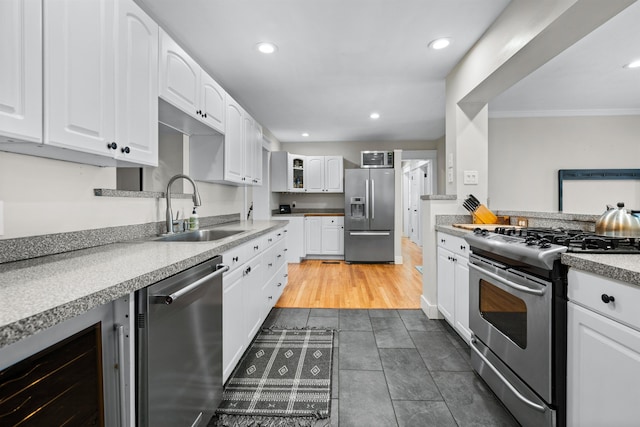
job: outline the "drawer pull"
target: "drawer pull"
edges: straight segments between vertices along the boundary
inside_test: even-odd
[[[610,303],[611,302],[615,302],[615,300],[614,296],[610,296],[606,294],[602,294],[601,297],[602,301],[606,304]]]

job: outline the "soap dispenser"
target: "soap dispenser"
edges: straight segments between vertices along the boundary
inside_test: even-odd
[[[196,212],[196,208],[194,207],[191,215],[189,218],[189,230],[198,230],[199,228],[199,218],[197,213]]]

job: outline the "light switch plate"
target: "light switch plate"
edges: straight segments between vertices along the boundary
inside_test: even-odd
[[[451,168],[449,168],[447,172],[447,179],[448,183],[453,183],[453,169]]]
[[[469,171],[464,171],[463,178],[463,183],[467,185],[477,185],[478,183],[478,171],[468,170]]]
[[[4,218],[3,205],[3,201],[0,201],[0,236],[4,235]]]
[[[450,153],[448,154],[447,167],[452,168],[453,166],[453,153]]]

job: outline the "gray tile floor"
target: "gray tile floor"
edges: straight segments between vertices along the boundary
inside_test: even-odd
[[[473,372],[469,361],[468,346],[445,321],[428,319],[421,310],[284,309],[273,309],[265,322],[265,326],[308,327],[327,327],[339,329],[335,342],[330,426],[355,427],[480,426],[519,426],[479,377]]]

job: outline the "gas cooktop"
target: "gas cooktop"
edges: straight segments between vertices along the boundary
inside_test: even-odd
[[[628,238],[620,238],[601,236],[591,232],[560,227],[556,228],[527,228],[517,229],[509,226],[496,228],[494,232],[501,235],[512,236],[521,239],[530,246],[537,246],[541,248],[546,248],[552,245],[558,245],[567,247],[567,252],[578,253],[629,254],[640,254],[640,239]],[[474,233],[478,234],[482,234],[482,230],[475,230]]]

